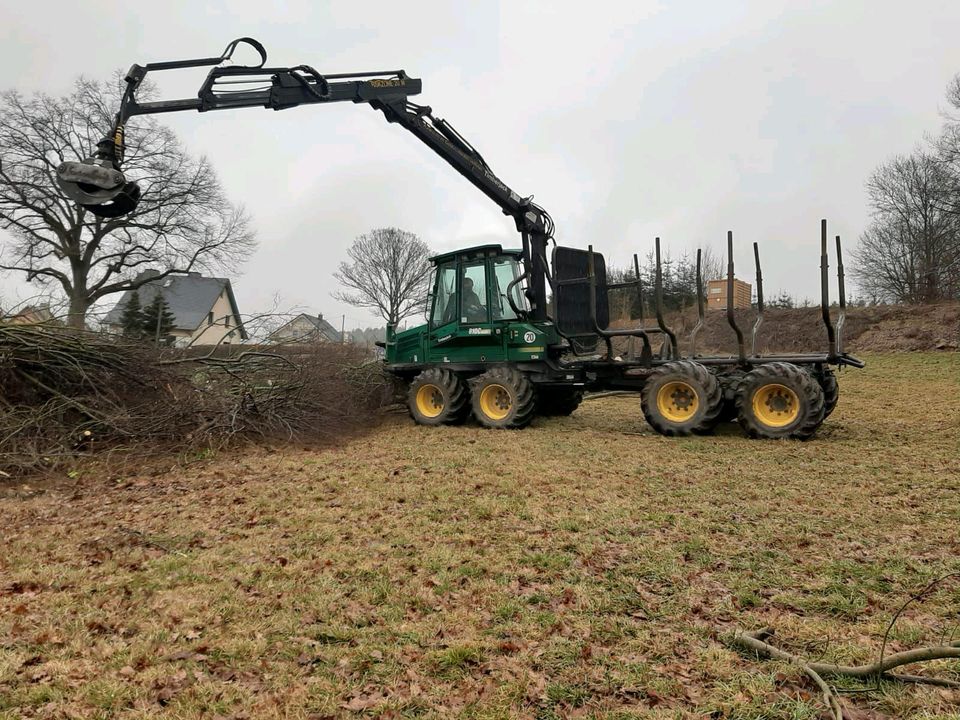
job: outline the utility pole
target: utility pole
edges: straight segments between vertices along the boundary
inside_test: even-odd
[[[341,330],[341,344],[345,344],[345,314],[342,315]]]
[[[160,342],[160,336],[162,312],[163,307],[161,302],[155,302],[157,309],[157,317],[155,333],[155,346],[159,348]],[[161,290],[158,287],[157,292],[157,297],[160,297]]]

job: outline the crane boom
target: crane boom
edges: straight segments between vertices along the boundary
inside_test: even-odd
[[[549,214],[527,197],[520,196],[496,176],[479,152],[446,121],[433,115],[431,107],[410,102],[409,97],[421,93],[422,82],[400,70],[322,75],[310,66],[266,67],[266,50],[253,38],[240,38],[231,42],[219,57],[132,65],[125,77],[126,87],[111,133],[99,142],[96,154],[82,162],[64,162],[58,169],[58,183],[69,197],[98,216],[115,217],[131,213],[139,203],[140,191],[136,183],[128,182],[122,172],[125,126],[130,117],[192,110],[200,112],[257,107],[282,110],[304,105],[343,102],[364,103],[383,113],[387,121],[402,126],[442,158],[512,218],[521,236],[531,319],[546,320],[546,280],[550,279],[545,250],[554,230]],[[195,98],[139,102],[137,92],[149,72],[205,66],[213,66]],[[260,64],[252,66],[224,66],[240,43],[249,45],[260,54]]]

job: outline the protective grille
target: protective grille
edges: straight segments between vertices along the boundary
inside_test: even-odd
[[[589,254],[586,250],[557,246],[553,250],[552,263],[555,277],[557,281],[572,280],[580,280],[580,282],[556,285],[554,303],[557,326],[562,334],[572,336],[595,335],[595,331],[590,315],[590,287],[588,279]],[[594,270],[596,278],[596,294],[597,322],[601,328],[606,329],[609,324],[609,307],[606,288],[606,275],[604,258],[601,254],[593,252]]]

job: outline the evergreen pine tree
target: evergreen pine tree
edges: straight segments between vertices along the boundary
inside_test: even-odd
[[[135,290],[123,308],[120,320],[123,335],[128,337],[139,338],[143,336],[143,311],[138,291]]]
[[[167,303],[160,292],[157,292],[153,299],[142,311],[142,328],[144,337],[154,342],[158,337],[161,343],[169,344],[172,339],[169,335],[174,325],[174,314],[170,311]],[[159,333],[158,330],[158,315],[159,317]]]

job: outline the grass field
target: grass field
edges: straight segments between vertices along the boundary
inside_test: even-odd
[[[841,404],[813,442],[748,442],[733,425],[712,437],[667,440],[650,432],[633,397],[609,397],[585,403],[571,418],[538,420],[524,432],[495,432],[470,426],[428,430],[399,415],[335,450],[292,449],[195,458],[168,471],[113,475],[98,465],[55,485],[7,483],[0,514],[0,718],[259,718],[394,717],[819,718],[822,710],[815,688],[790,666],[740,655],[723,642],[734,628],[776,627],[778,644],[810,657],[849,662],[875,659],[885,627],[898,607],[933,578],[960,568],[960,353],[868,357],[868,369],[841,373]],[[886,682],[879,691],[843,696],[851,718],[960,718],[960,691]],[[893,631],[889,652],[960,636],[960,581],[954,580],[907,609]],[[960,679],[960,663],[938,662],[904,670]]]

